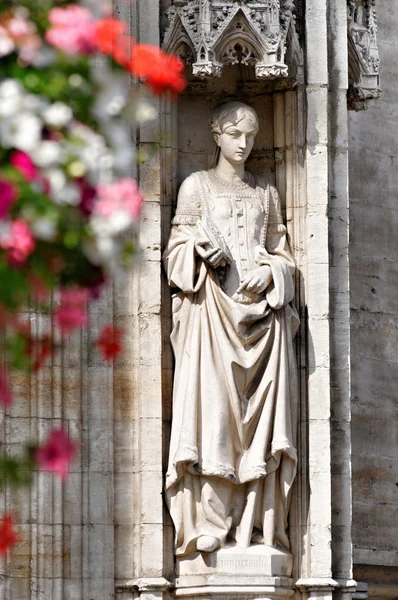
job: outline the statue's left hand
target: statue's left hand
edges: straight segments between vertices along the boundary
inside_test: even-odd
[[[250,271],[243,280],[237,291],[239,293],[246,289],[248,291],[258,293],[262,293],[268,287],[272,280],[272,271],[270,266],[264,265]]]

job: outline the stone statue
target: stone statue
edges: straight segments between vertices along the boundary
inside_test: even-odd
[[[242,547],[263,544],[288,550],[289,541],[286,533],[290,491],[296,472],[296,455],[295,444],[297,388],[292,340],[298,325],[297,314],[292,306],[294,262],[289,250],[277,192],[265,179],[246,172],[243,166],[251,151],[259,125],[255,111],[244,103],[230,102],[215,108],[210,123],[216,145],[215,168],[190,175],[181,186],[170,238],[164,257],[169,286],[174,287],[172,344],[175,356],[172,432],[166,486],[167,500],[176,531],[176,555],[181,556],[197,551],[212,552],[230,542]]]

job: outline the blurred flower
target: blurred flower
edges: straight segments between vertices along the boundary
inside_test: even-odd
[[[4,56],[14,51],[17,51],[20,59],[25,62],[31,62],[36,52],[41,47],[41,40],[37,34],[37,30],[35,24],[27,18],[29,14],[23,7],[19,7],[1,15],[0,36],[0,55]]]
[[[107,326],[102,330],[101,334],[96,343],[104,359],[107,360],[115,359],[122,351],[122,331],[119,327]]]
[[[153,105],[146,100],[142,99],[137,104],[135,108],[135,118],[138,123],[142,124],[157,118],[158,114],[157,110],[155,109]]]
[[[13,79],[6,79],[0,83],[0,117],[8,117],[17,113],[21,108],[24,90],[22,85],[17,81]],[[0,34],[1,36],[1,29]]]
[[[96,196],[96,188],[92,186],[84,179],[77,179],[77,185],[80,191],[80,199],[79,208],[84,216],[88,216],[92,213]]]
[[[7,26],[8,31],[13,37],[17,39],[26,37],[34,33],[36,30],[35,26],[24,17],[17,14],[8,21]]]
[[[9,263],[16,266],[22,265],[34,250],[36,245],[30,229],[27,223],[21,219],[17,219],[11,223],[11,225],[7,233],[0,238],[0,247],[6,250]]]
[[[43,174],[49,184],[49,193],[55,197],[66,184],[67,179],[65,173],[61,169],[57,168],[51,168],[43,171]]]
[[[126,178],[111,184],[102,185],[97,188],[98,197],[94,207],[94,212],[105,217],[110,217],[119,212],[127,213],[130,218],[137,219],[140,213],[141,205],[143,198],[137,183],[134,179]]]
[[[57,102],[45,108],[42,114],[44,121],[46,125],[58,128],[64,127],[70,123],[73,117],[73,112],[71,108],[62,102]]]
[[[46,33],[45,38],[49,44],[68,54],[85,53],[92,53],[95,49],[94,41],[96,29],[91,11],[76,4],[71,4],[63,8],[53,8],[49,13],[49,20],[52,26]]]
[[[150,88],[154,94],[159,94],[169,89],[173,94],[179,94],[184,90],[187,84],[184,74],[184,64],[181,59],[174,55],[165,53],[159,48],[155,46],[147,44],[136,44],[132,49],[130,67],[131,72],[139,78],[143,79]]]
[[[40,302],[44,302],[48,299],[49,295],[49,291],[43,279],[39,275],[34,274],[29,277],[29,281],[31,294],[35,300],[37,300]]]
[[[36,372],[40,370],[44,366],[47,359],[51,354],[52,350],[52,340],[50,335],[46,335],[40,338],[32,338],[30,335],[29,338],[28,350],[29,354],[33,360],[32,367],[33,371]]]
[[[14,151],[10,157],[10,164],[19,171],[22,176],[29,182],[31,182],[38,178],[39,174],[37,169],[29,155],[24,152],[20,151]]]
[[[36,451],[36,460],[37,464],[40,469],[52,472],[57,474],[63,479],[67,477],[71,463],[77,451],[77,446],[74,442],[70,441],[68,434],[62,429],[54,429],[50,434],[49,438],[45,444],[39,447]]]
[[[12,53],[15,49],[15,44],[11,37],[10,37],[8,32],[6,28],[0,25],[0,57],[6,56]]]
[[[6,554],[7,550],[13,548],[17,542],[18,539],[13,527],[13,521],[12,517],[8,515],[4,515],[0,523],[0,555]]]
[[[62,147],[58,142],[51,140],[41,140],[37,145],[31,152],[31,156],[35,164],[43,168],[50,167],[61,163],[64,157],[64,153]]]
[[[124,66],[127,67],[129,63],[129,54],[131,45],[134,43],[133,39],[127,35],[127,24],[114,18],[108,18],[97,21],[95,33],[95,42],[100,51],[103,53],[113,57],[115,61]]]
[[[8,214],[10,208],[16,199],[18,195],[16,188],[13,184],[5,180],[0,179],[0,219],[4,219]]]
[[[9,383],[9,373],[7,367],[0,367],[0,404],[5,407],[11,405],[12,401],[12,396],[11,389]]]
[[[52,219],[41,217],[43,218],[38,218],[31,222],[31,229],[37,239],[45,241],[50,241],[54,240],[57,235],[57,224]]]
[[[0,121],[0,140],[3,146],[7,148],[15,148],[27,152],[31,152],[36,149],[41,139],[42,123],[40,119],[35,115],[29,112],[20,112],[11,118],[4,119]],[[1,105],[1,97],[0,102]]]
[[[67,182],[59,191],[53,194],[54,201],[59,205],[63,205],[78,206],[81,200],[80,191],[78,185],[73,182]]]
[[[77,288],[65,289],[61,290],[61,296],[59,308],[55,312],[55,319],[62,333],[70,333],[77,329],[79,329],[86,324],[87,320],[85,305],[87,298],[87,293],[85,289]]]

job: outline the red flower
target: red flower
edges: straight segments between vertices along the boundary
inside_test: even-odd
[[[6,554],[7,550],[15,546],[18,540],[15,532],[13,528],[13,521],[12,517],[8,515],[4,515],[3,519],[1,520],[0,527],[0,555]]]
[[[0,180],[0,219],[4,219],[7,215],[10,208],[16,199],[18,194],[16,189],[14,185],[4,180]]]
[[[27,353],[33,360],[32,368],[34,372],[36,372],[41,369],[44,365],[47,358],[51,355],[52,347],[52,341],[50,336],[46,335],[40,338],[34,338],[29,334],[27,337]]]
[[[173,55],[165,53],[158,47],[147,44],[136,44],[133,48],[131,54],[130,71],[139,78],[143,79],[155,94],[159,94],[168,89],[174,94],[180,94],[185,88],[187,84],[184,72],[184,65],[181,59]]]
[[[0,367],[0,404],[6,407],[12,404],[12,398],[11,389],[9,383],[9,375],[7,367]]]
[[[129,64],[129,53],[130,47],[134,42],[133,38],[127,35],[127,24],[116,19],[112,18],[106,18],[96,22],[95,42],[101,52],[114,58],[114,60],[123,66],[127,67]]]
[[[101,334],[96,343],[104,359],[107,360],[115,359],[121,352],[123,347],[122,342],[122,331],[119,327],[106,326],[103,330]]]
[[[77,451],[77,446],[74,442],[70,441],[68,434],[62,429],[56,429],[51,432],[47,442],[36,450],[36,460],[37,464],[40,469],[56,473],[63,479],[67,477],[70,468],[70,464],[74,457]]]

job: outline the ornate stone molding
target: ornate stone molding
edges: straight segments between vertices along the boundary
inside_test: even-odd
[[[348,96],[349,108],[359,110],[366,108],[368,100],[380,97],[381,91],[379,86],[380,80],[380,60],[377,42],[377,17],[375,5],[376,0],[347,0],[348,32],[348,46],[350,87]]]
[[[254,65],[257,79],[274,79],[288,76],[288,66],[285,61],[287,40],[290,29],[295,25],[294,0],[245,0],[226,3],[221,0],[175,0],[167,12],[169,24],[165,34],[164,45],[165,50],[177,54],[187,63],[193,65],[193,75],[200,78],[219,77],[225,64],[232,64]]]

